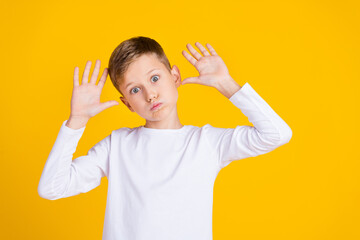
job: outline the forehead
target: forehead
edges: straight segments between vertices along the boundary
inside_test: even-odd
[[[124,81],[131,80],[135,80],[142,77],[146,76],[149,71],[155,68],[161,69],[165,68],[164,64],[159,60],[155,54],[144,54],[134,60],[129,66],[124,75]]]

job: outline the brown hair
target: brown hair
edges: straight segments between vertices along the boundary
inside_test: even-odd
[[[169,71],[171,71],[171,66],[168,59],[165,54],[163,49],[158,42],[153,39],[146,37],[141,36],[137,36],[124,41],[119,44],[112,53],[109,61],[108,68],[108,72],[111,80],[114,86],[119,92],[120,94],[124,95],[121,91],[119,87],[120,84],[123,79],[124,75],[130,64],[143,54],[156,54],[156,55],[160,62],[162,62]]]

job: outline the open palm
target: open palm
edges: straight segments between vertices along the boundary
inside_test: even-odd
[[[193,57],[185,51],[182,52],[185,58],[197,69],[199,73],[199,77],[193,77],[185,78],[182,82],[182,84],[193,83],[200,84],[208,86],[215,87],[226,77],[229,76],[229,72],[224,62],[220,56],[216,53],[213,47],[209,44],[207,44],[208,50],[209,48],[210,54],[200,43],[196,42],[195,44],[200,50],[204,56],[200,54],[189,44],[186,45]]]
[[[105,83],[107,76],[108,72],[107,67],[104,71],[97,85],[96,86],[96,81],[98,77],[100,66],[100,60],[97,60],[95,66],[95,67],[89,83],[88,81],[91,64],[91,60],[87,62],[83,75],[81,85],[79,82],[79,68],[75,66],[74,77],[74,85],[71,102],[71,116],[79,118],[89,119],[109,107],[120,104],[117,101],[113,100],[102,103],[100,101],[101,92]]]

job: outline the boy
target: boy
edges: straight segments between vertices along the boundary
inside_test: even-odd
[[[77,144],[83,133],[88,120],[106,108],[117,105],[117,101],[99,102],[100,94],[107,76],[107,68],[96,86],[101,61],[97,61],[89,83],[88,79],[91,62],[86,63],[81,85],[79,85],[78,68],[75,68],[73,93],[70,118],[63,122],[57,138],[45,165],[38,188],[39,196],[52,200],[68,197],[87,192],[99,185],[102,177],[108,177],[108,192],[103,233],[103,240],[212,240],[212,219],[213,185],[219,171],[233,161],[267,153],[288,142],[293,135],[290,128],[255,91],[247,82],[241,87],[230,76],[225,64],[212,47],[207,43],[210,54],[200,43],[196,43],[203,56],[189,44],[187,46],[192,55],[183,50],[184,57],[199,71],[199,76],[188,78],[181,82],[179,69],[175,65],[171,68],[162,48],[155,40],[144,37],[134,37],[123,42],[114,50],[109,61],[109,75],[116,89],[123,95],[120,99],[131,111],[135,112],[145,119],[145,125],[133,128],[119,128],[92,147],[86,156],[82,156],[72,160]],[[254,126],[238,126],[234,128],[216,128],[208,124],[201,127],[180,124],[176,106],[178,95],[177,88],[184,83],[196,83],[216,88],[247,116]]]

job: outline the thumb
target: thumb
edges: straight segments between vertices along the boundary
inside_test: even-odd
[[[190,83],[200,83],[200,81],[198,77],[188,77],[190,78],[185,78],[181,83],[182,85]]]
[[[117,105],[119,105],[119,103],[117,101],[113,100],[105,102],[100,105],[100,112],[110,107]]]

